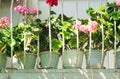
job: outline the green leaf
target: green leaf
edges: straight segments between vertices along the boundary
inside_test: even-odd
[[[25,27],[26,26],[22,23],[19,23],[18,26],[18,28],[24,29]]]
[[[89,8],[85,11],[89,14],[90,14],[94,11],[93,8],[89,7],[91,8]]]
[[[76,48],[77,46],[77,42],[75,37],[74,37],[70,39],[69,44],[71,48]]]
[[[119,31],[120,29],[120,24],[118,27]]]
[[[62,46],[62,41],[59,40],[55,38],[53,39],[52,40],[52,47],[53,51],[58,51]]]
[[[71,38],[71,34],[70,33],[65,31],[64,34],[65,39],[70,39]]]
[[[98,10],[103,11],[105,11],[105,7],[99,7]]]
[[[24,40],[24,35],[22,34],[18,34],[17,37],[19,39],[22,41]]]
[[[13,39],[8,39],[7,42],[9,46],[14,46],[16,43],[17,42]]]

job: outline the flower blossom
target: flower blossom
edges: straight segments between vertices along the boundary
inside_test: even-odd
[[[55,6],[53,5],[57,6],[58,4],[58,0],[45,0],[47,1],[45,2],[51,6]]]
[[[19,5],[15,7],[14,10],[24,14],[24,13],[28,13],[29,9],[20,5]]]
[[[34,9],[30,9],[29,12],[31,14],[35,14],[39,11],[38,10],[33,8]]]
[[[95,21],[89,21],[89,23],[88,23],[91,28],[90,27],[89,31],[94,32],[96,32],[98,29],[98,23]]]
[[[76,29],[79,29],[81,25],[81,22],[79,21],[77,21],[74,26]]]
[[[10,19],[8,17],[4,17],[0,19],[0,28],[7,28],[7,27],[10,23]]]
[[[87,26],[85,25],[81,25],[79,28],[79,30],[85,33],[89,33],[87,32],[89,31]]]
[[[117,0],[116,5],[116,6],[120,7],[120,0]]]
[[[24,0],[17,0],[15,1],[19,3],[23,1]]]

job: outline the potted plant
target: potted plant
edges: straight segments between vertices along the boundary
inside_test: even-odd
[[[58,22],[60,22],[58,17],[57,17],[55,12],[51,11],[51,15],[50,19],[51,25],[52,26],[51,29],[51,34],[52,40],[51,38],[52,47],[52,51],[50,55],[49,46],[49,42],[48,27],[48,20],[47,19],[42,22],[42,27],[41,25],[42,31],[41,29],[40,38],[39,36],[40,40],[40,62],[41,68],[57,68],[59,58],[60,54],[60,49],[61,51],[62,44],[61,39],[60,41],[57,34],[58,30],[57,28],[58,26],[56,25],[60,23]]]
[[[120,9],[120,2],[119,4],[120,0],[116,0],[118,1],[110,3],[108,2],[106,6],[107,8],[107,12],[110,16],[111,17],[110,22],[113,23],[112,30],[113,28],[113,34],[111,34],[115,37],[113,37],[113,41],[111,42],[113,42],[115,57],[115,68],[119,68],[118,69],[120,68],[120,63],[119,65],[120,61],[120,58],[119,60],[120,54],[120,49],[119,51],[120,43],[120,32],[119,34],[120,30],[120,26],[119,23],[120,19],[119,15],[120,17],[120,12],[119,7]]]
[[[107,6],[103,7],[99,7],[99,10],[94,10],[93,8],[89,8],[87,11],[87,12],[90,16],[91,18],[89,19],[96,21],[98,24],[98,28],[97,32],[93,33],[92,34],[92,45],[91,50],[92,48],[91,52],[91,56],[90,56],[89,55],[85,57],[90,57],[89,59],[87,58],[87,67],[96,68],[103,68],[104,59],[105,57],[105,53],[110,50],[112,50],[114,45],[113,46],[114,37],[113,33],[114,35],[114,31],[113,27],[114,29],[114,24],[112,23],[114,23],[111,19],[111,15],[112,14],[108,13]],[[95,49],[99,50],[99,54],[98,51],[94,51],[96,52],[96,55],[92,55],[92,53]],[[100,60],[98,61],[100,62],[96,62],[94,61],[92,64],[93,57],[95,57],[97,58],[93,60]],[[89,42],[88,45],[86,48],[90,47],[89,46]],[[102,45],[102,42],[104,42],[104,45]],[[103,48],[103,52],[102,54],[102,50]],[[104,38],[101,37],[104,36]],[[87,52],[86,54],[88,54]],[[98,58],[100,59],[97,59]]]
[[[5,68],[6,67],[7,57],[8,56],[12,55],[11,54],[10,49],[11,44],[10,43],[11,39],[10,41],[10,27],[9,29],[10,19],[7,17],[4,17],[0,18],[0,69]]]
[[[23,21],[25,23],[20,23],[15,27],[14,32],[15,30],[14,34],[16,42],[15,49],[20,49],[15,52],[17,53],[16,56],[18,56],[21,54],[19,53],[18,55],[18,51],[21,50],[23,51],[21,51],[22,55],[20,57],[21,62],[22,60],[22,64],[23,64],[25,69],[33,69],[35,65],[37,53],[37,44],[38,36],[40,32],[40,25],[41,21],[40,19],[36,19],[36,15],[38,11],[37,10],[33,8],[34,9],[29,9],[21,5],[19,5],[15,7],[15,11],[19,12],[24,18]]]
[[[79,39],[78,37],[79,41],[79,49],[77,49],[77,42],[78,44],[77,39],[77,31],[76,29],[81,23],[78,22],[78,24],[75,24],[75,19],[74,21],[73,17],[68,17],[64,15],[63,14],[64,20],[58,27],[59,31],[59,35],[60,33],[62,38],[64,35],[64,42],[65,40],[64,45],[65,45],[64,52],[62,52],[63,60],[63,68],[81,68],[82,66],[83,55],[84,49],[84,45],[87,39],[85,34],[84,36],[83,33],[79,31]],[[82,20],[82,23],[86,22],[86,20]],[[85,39],[85,40],[82,39],[86,38]]]

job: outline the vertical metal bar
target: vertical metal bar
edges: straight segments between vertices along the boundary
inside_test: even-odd
[[[37,0],[36,1],[37,5],[36,3],[37,13],[37,18],[39,18],[39,1]]]
[[[25,51],[26,47],[26,34],[24,30],[24,58],[23,65],[25,65],[26,57],[26,49]]]
[[[50,11],[51,13],[51,6],[49,4],[49,45],[50,57],[50,67],[52,67],[52,48],[51,35],[51,22],[50,21],[51,15]]]
[[[79,49],[79,31],[77,27],[76,29],[76,36],[77,48],[77,54],[76,58],[77,56],[76,61],[76,65],[77,67],[79,53],[80,52]],[[76,23],[77,25],[78,17],[78,0],[76,0]]]
[[[89,36],[90,34],[89,39],[89,56],[88,61],[89,67],[91,63],[90,62],[91,53],[92,47],[92,37],[91,26],[90,29]]]
[[[62,8],[61,18],[62,24],[64,20],[63,15],[64,14],[63,10],[64,4],[64,0],[62,0],[62,5],[61,9]],[[62,51],[64,54],[65,44],[64,34],[62,39],[63,41],[63,47]]]
[[[49,6],[49,47],[50,53],[52,51],[52,47],[51,38],[51,25],[50,18],[51,14],[50,16],[51,6]]]
[[[89,50],[88,63],[91,70],[91,74],[92,78],[93,79],[93,72],[90,61],[91,57],[92,45],[92,33],[91,29],[92,31],[91,26],[89,26],[90,31],[89,32]],[[88,9],[90,6],[90,0],[88,0]],[[90,16],[89,14],[89,21],[91,21]]]
[[[116,56],[116,50],[117,52],[116,43],[116,33],[117,35],[116,30],[116,21],[114,21],[114,34],[115,32],[114,37],[114,65],[115,69],[117,69]]]
[[[102,54],[101,61],[101,65],[103,65],[104,53],[104,27],[102,23],[101,27],[102,25]]]
[[[101,65],[103,65],[104,53],[104,28],[103,24],[101,24],[102,28],[102,48],[101,61]],[[101,5],[102,7],[102,0],[100,0]],[[102,15],[101,13],[101,17],[102,19]]]
[[[11,68],[13,68],[13,11],[12,13],[13,9],[13,6],[14,0],[11,0],[10,15],[11,23],[10,29],[11,33]]]
[[[114,34],[115,32],[114,37],[114,65],[115,69],[117,69],[117,65],[116,58],[116,54],[117,50],[116,43],[117,38],[116,37],[117,33],[116,26],[116,21],[114,21]],[[114,7],[114,11],[115,13],[115,9]],[[117,0],[113,0],[115,1]]]
[[[76,39],[77,43],[77,53],[79,49],[79,33],[78,29],[76,29],[77,33],[77,41]],[[76,0],[76,24],[78,20],[78,0]]]
[[[65,41],[64,37],[65,38],[63,33],[62,38],[62,46],[63,44],[62,51],[62,67],[64,67],[63,63],[64,65],[64,55],[65,45]],[[61,16],[61,21],[63,24],[64,19],[63,15],[64,13],[64,9],[63,11],[64,7],[64,0],[61,0],[61,9],[62,9],[61,13],[62,11]]]
[[[92,35],[91,30],[91,26],[88,27],[90,28],[89,35],[89,53],[88,62],[90,68],[90,61],[91,53],[92,41]],[[88,0],[88,9],[90,6],[90,0]],[[90,20],[90,15],[89,17],[89,22]]]
[[[63,19],[64,9],[63,11],[64,7],[64,0],[62,0],[61,4],[62,2],[61,7],[62,11],[61,16],[61,20],[63,24],[64,17]]]
[[[40,38],[39,40],[39,35],[38,33],[38,37],[37,40],[38,38],[37,43],[37,53],[36,66],[35,66],[36,68],[39,64],[39,55],[40,47],[39,49],[40,45],[40,42],[39,44]],[[39,1],[37,0],[36,1],[37,5],[36,3],[37,13],[37,20],[39,17]]]
[[[26,60],[26,32],[24,30],[24,59],[23,63],[25,66]],[[24,0],[24,6],[27,7],[27,0]],[[25,12],[25,21],[27,24],[26,20],[26,16],[27,17]]]

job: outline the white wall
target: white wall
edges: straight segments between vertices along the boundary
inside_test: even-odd
[[[76,7],[75,9],[76,5],[76,0],[64,0],[64,6],[63,4],[64,13],[65,15],[70,16],[74,16],[75,18],[76,11]],[[86,18],[89,16],[86,14],[86,10],[89,6],[88,5],[88,0],[78,0],[78,17],[81,18]],[[42,12],[42,15],[40,15],[40,18],[43,19],[48,17],[48,6],[45,2],[44,0],[39,0],[39,8]],[[92,7],[96,9],[98,6],[101,6],[101,0],[90,0],[90,7]],[[57,7],[53,7],[52,10],[53,10],[58,14],[60,14],[62,10],[61,9],[61,0],[59,0],[59,3]],[[106,2],[106,0],[102,0],[102,4],[103,6]],[[108,0],[109,2],[114,0]],[[35,3],[34,1],[33,5]]]

